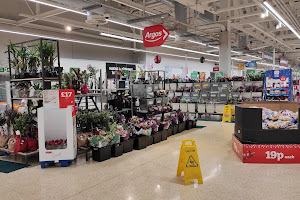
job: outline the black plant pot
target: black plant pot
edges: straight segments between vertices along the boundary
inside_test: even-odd
[[[167,130],[162,130],[161,142],[162,141],[167,140],[167,136],[168,138],[167,134],[168,134]]]
[[[24,72],[24,78],[31,78],[31,76],[29,72]]]
[[[153,135],[149,135],[151,136],[146,136],[147,146],[149,146],[153,144],[153,137],[154,139]]]
[[[15,79],[19,79],[20,78],[20,74],[19,73],[14,75]]]
[[[99,162],[104,161],[110,159],[111,155],[111,146],[105,146],[107,147],[97,148],[92,148],[92,156],[94,161],[98,161]]]
[[[167,134],[168,138],[170,136],[172,136],[173,132],[173,126],[171,124],[167,130]]]
[[[123,145],[123,153],[126,153],[132,151],[133,149],[134,140],[133,139],[129,139],[129,140],[121,142]]]
[[[185,129],[185,122],[181,122],[179,125],[178,132],[180,133],[184,131]]]
[[[154,135],[153,144],[159,143],[161,141],[162,137],[162,131],[158,131],[160,132],[154,133],[153,137]]]
[[[197,126],[197,120],[193,120],[195,121],[192,121],[192,128],[196,128]]]
[[[143,149],[147,147],[147,136],[138,136],[134,141],[134,149],[137,150]]]
[[[122,155],[123,153],[123,144],[121,143],[117,144],[112,145],[111,150],[111,156],[113,157],[117,157]]]
[[[19,78],[22,79],[25,77],[23,72],[22,71],[19,75]]]
[[[173,130],[172,134],[174,135],[178,133],[178,124],[174,124],[176,125],[173,125]]]

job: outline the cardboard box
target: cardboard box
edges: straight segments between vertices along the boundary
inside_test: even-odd
[[[264,107],[270,109],[274,111],[278,111],[286,109],[296,112],[300,113],[300,107],[298,103],[294,102],[267,102],[261,101],[263,102],[250,102],[243,104],[237,105],[235,108],[235,136],[238,137],[243,143],[272,144],[300,144],[300,135],[299,124],[298,129],[290,130],[282,129],[278,129],[266,130],[262,129],[262,108],[249,108],[254,106],[259,107]]]

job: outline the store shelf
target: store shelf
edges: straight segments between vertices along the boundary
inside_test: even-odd
[[[12,79],[9,81],[14,82],[27,81],[42,80],[42,78],[25,78],[23,79]],[[49,81],[53,80],[58,81],[58,77],[48,77],[46,78],[45,76],[44,80],[49,80]]]
[[[12,98],[12,100],[24,100],[22,99],[31,100],[43,100],[43,98],[27,97],[29,98]]]
[[[267,88],[267,90],[289,90],[289,88]]]
[[[267,96],[289,96],[289,94],[267,94]]]

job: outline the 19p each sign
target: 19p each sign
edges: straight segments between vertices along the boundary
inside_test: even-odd
[[[156,25],[154,26],[146,27],[143,32],[143,43],[145,47],[153,47],[160,46],[165,42],[169,35],[169,33],[167,29],[164,26],[160,25]]]

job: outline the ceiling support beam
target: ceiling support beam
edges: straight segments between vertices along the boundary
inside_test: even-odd
[[[17,21],[17,24],[20,25],[27,23],[29,23],[37,20],[38,19],[45,18],[53,16],[67,12],[67,11],[60,9],[55,9],[53,10],[39,14],[35,15],[28,15],[28,17],[24,19]]]
[[[250,2],[252,3],[244,4],[240,4],[236,6],[230,6],[225,8],[221,8],[215,11],[215,12],[219,13],[228,11],[235,10],[243,8],[257,6],[256,2]]]
[[[168,13],[163,13],[161,14],[153,15],[139,18],[128,20],[127,23],[132,24],[132,23],[136,23],[144,21],[151,20],[157,18],[165,17],[169,17],[171,15]]]

